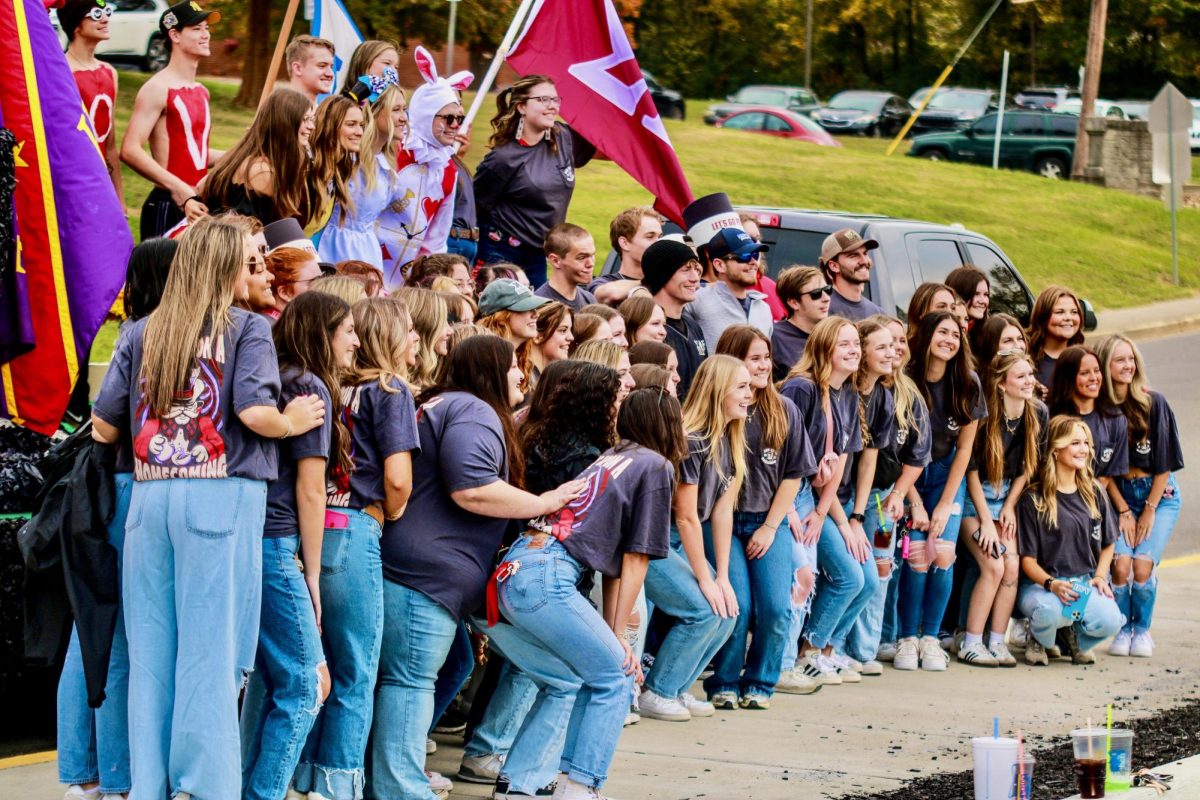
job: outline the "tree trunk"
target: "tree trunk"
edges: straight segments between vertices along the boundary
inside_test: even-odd
[[[249,0],[247,17],[246,45],[242,75],[243,79],[235,101],[239,105],[250,108],[256,108],[265,81],[271,57],[274,40],[271,34],[271,0]]]

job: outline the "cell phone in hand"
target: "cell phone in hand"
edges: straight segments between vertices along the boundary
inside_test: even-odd
[[[1002,543],[997,541],[985,553],[992,558],[999,558],[1005,554],[1007,550],[1006,546]],[[972,536],[972,538],[978,546],[980,545],[981,535],[981,529],[976,529]]]

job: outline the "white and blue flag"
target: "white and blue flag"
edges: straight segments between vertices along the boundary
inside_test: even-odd
[[[314,12],[312,22],[312,35],[332,42],[335,47],[334,71],[335,79],[334,88],[336,92],[344,85],[351,56],[359,44],[363,41],[363,37],[340,0],[314,0]]]

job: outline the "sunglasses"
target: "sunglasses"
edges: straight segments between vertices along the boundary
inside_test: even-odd
[[[444,114],[439,115],[435,115],[434,119],[442,119],[448,127],[453,127],[461,126],[466,119],[466,115]]]
[[[94,6],[87,12],[87,17],[96,22],[112,17],[116,10],[111,6]]]
[[[806,296],[814,302],[820,300],[822,295],[831,296],[834,288],[830,285],[827,285],[818,289],[806,292],[802,292],[801,294]]]
[[[730,254],[726,256],[720,257],[722,260],[733,261],[743,264],[757,262],[760,256],[759,252],[754,252],[747,255],[740,256],[735,254]]]

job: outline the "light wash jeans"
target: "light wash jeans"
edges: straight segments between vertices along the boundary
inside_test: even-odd
[[[457,634],[459,621],[448,610],[419,591],[391,581],[385,581],[384,592],[385,623],[371,743],[371,761],[369,795],[380,800],[435,800],[424,772],[426,738],[433,720],[435,686],[438,672],[451,648]]]
[[[971,595],[980,575],[979,565],[974,557],[967,557],[961,563],[957,563],[957,568],[963,570],[957,625],[958,629],[965,630],[970,607]],[[1005,479],[998,488],[986,480],[981,483],[991,518],[999,528],[999,514],[1008,497],[1012,481]],[[963,518],[978,517],[978,512],[968,492],[964,501]],[[1005,547],[1016,547],[1015,541]],[[969,556],[969,551],[964,548],[963,552]]]
[[[916,572],[906,561],[902,564],[898,592],[899,637],[937,636],[953,589],[953,566],[942,568],[930,563],[926,572]],[[956,452],[952,450],[942,460],[931,462],[917,481],[916,488],[930,514],[941,499],[947,481],[949,469]],[[960,483],[953,500],[952,513],[939,540],[954,544],[958,539],[966,485],[965,477]],[[914,529],[910,532],[910,547],[925,547],[927,532]]]
[[[852,627],[846,642],[846,654],[860,662],[874,660],[878,651],[883,629],[887,598],[895,593],[889,589],[896,582],[895,547],[895,522],[881,515],[881,504],[891,491],[891,486],[880,489],[872,489],[864,513],[864,530],[872,545],[872,561],[876,570],[877,583],[873,595],[863,607]],[[878,576],[879,563],[892,563],[892,573],[886,578]]]
[[[248,683],[242,705],[241,727],[242,745],[243,800],[278,800],[286,793],[300,759],[301,753],[321,706],[318,669],[325,661],[312,602],[297,555],[301,538],[297,535],[262,539],[263,567],[263,595],[256,668]]]
[[[792,669],[799,657],[799,639],[814,599],[811,593],[802,604],[792,603],[790,622],[781,661],[781,670]],[[815,541],[810,547],[798,541],[790,535],[793,575],[806,567],[811,568],[815,574],[818,567],[818,546]],[[796,497],[794,506],[796,513],[801,521],[815,509],[814,490],[806,478],[802,483]]]
[[[498,647],[511,662],[521,667],[538,687],[538,695],[514,741],[502,771],[510,780],[513,790],[533,794],[553,778],[553,760],[548,775],[543,771],[547,755],[562,747],[558,769],[579,783],[598,788],[605,782],[629,706],[631,679],[621,667],[625,652],[613,631],[576,587],[585,568],[554,538],[524,536],[510,549],[506,561],[520,561],[520,568],[499,587],[499,601],[505,617],[512,623],[502,631],[493,629]]]
[[[529,676],[505,657],[495,691],[490,700],[484,716],[464,748],[464,757],[474,757],[491,754],[507,754],[520,727],[533,704],[537,694],[537,688]],[[490,628],[482,621],[480,627],[492,640],[496,631],[508,624],[503,621]]]
[[[380,548],[381,529],[376,521],[362,510],[340,509],[350,517],[349,528],[324,530],[321,576],[323,646],[332,684],[330,695],[317,718],[303,751],[293,784],[299,792],[316,792],[331,800],[359,800],[363,795],[365,754],[371,728],[384,619],[384,584]]]
[[[1018,603],[1030,622],[1032,634],[1038,642],[1047,648],[1054,647],[1057,629],[1074,625],[1079,646],[1084,651],[1090,650],[1119,631],[1125,623],[1125,619],[1114,600],[1102,595],[1094,588],[1085,607],[1082,620],[1076,623],[1062,614],[1063,605],[1056,595],[1035,584],[1025,583],[1019,589]],[[1091,575],[1058,578],[1063,581],[1075,579],[1086,582]]]
[[[209,479],[175,479],[136,482],[133,488],[123,560],[123,598],[130,659],[129,696],[129,732],[132,772],[131,800],[157,800],[183,792],[198,798],[237,798],[241,792],[241,759],[237,697],[254,662],[261,604],[261,534],[265,518],[266,482],[239,478]]]
[[[747,559],[745,545],[766,519],[766,512],[754,513],[735,513],[729,568],[730,581],[738,601],[739,612],[731,636],[715,657],[714,674],[703,682],[709,698],[721,691],[732,691],[740,696],[752,692],[770,697],[779,678],[785,645],[791,622],[792,546],[793,538],[786,520],[777,528],[771,546],[759,559]],[[710,535],[705,540],[706,554],[711,563],[715,558]]]
[[[1156,511],[1154,524],[1148,536],[1135,548],[1130,548],[1122,535],[1118,537],[1115,547],[1115,555],[1150,560],[1157,566],[1161,560],[1181,512],[1180,490],[1173,473],[1169,479]],[[1151,626],[1157,593],[1158,579],[1156,568],[1145,583],[1136,583],[1131,576],[1127,584],[1113,587],[1117,605],[1127,619],[1125,628],[1131,632],[1148,632]],[[1148,498],[1153,477],[1142,477],[1133,479],[1117,478],[1118,488],[1137,520],[1141,516]]]
[[[831,516],[826,516],[818,545],[820,566],[814,603],[804,636],[809,643],[819,650],[831,644],[835,650],[842,651],[855,621],[874,595],[879,583],[876,565],[872,557],[861,563],[851,554],[843,537]],[[853,497],[843,505],[847,515],[851,512],[854,503]]]
[[[77,633],[73,627],[64,665],[59,681],[57,699],[57,747],[59,778],[61,783],[82,785],[99,781],[101,793],[123,794],[130,790],[131,784],[127,709],[128,703],[129,658],[123,615],[118,613],[110,655],[104,702],[96,710],[89,707],[81,653]],[[114,474],[115,493],[114,515],[107,528],[108,538],[117,553],[117,563],[120,568],[134,478],[132,473]]]
[[[659,646],[654,665],[645,677],[644,688],[664,698],[675,698],[691,688],[702,672],[731,634],[736,620],[717,616],[701,591],[689,562],[683,554],[678,532],[672,525],[670,549],[666,558],[651,560],[645,580],[645,589],[648,602],[676,620]],[[716,573],[709,564],[710,576]]]

